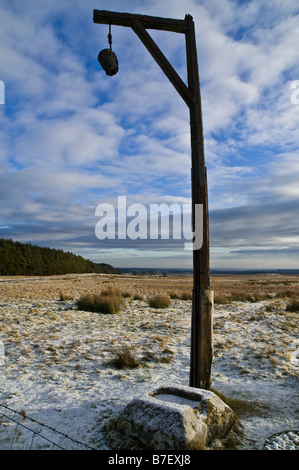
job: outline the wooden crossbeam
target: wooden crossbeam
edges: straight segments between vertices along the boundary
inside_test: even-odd
[[[94,14],[93,19],[94,23],[103,24],[107,24],[123,26],[127,26],[131,27],[134,20],[140,21],[146,29],[153,29],[169,31],[180,33],[185,33],[187,25],[186,20],[168,19],[163,18],[144,15],[125,13],[112,12],[103,10],[94,10]]]

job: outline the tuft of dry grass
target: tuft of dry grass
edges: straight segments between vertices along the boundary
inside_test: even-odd
[[[160,294],[162,295],[157,295],[152,297],[148,299],[148,303],[151,308],[157,308],[155,309],[164,308],[168,308],[170,305],[170,300],[169,296]]]
[[[122,292],[119,288],[115,287],[108,287],[108,288],[101,291],[100,295],[103,297],[123,297],[123,293]]]
[[[294,300],[289,301],[286,306],[286,311],[293,312],[299,312],[299,300],[294,299]]]
[[[128,291],[126,291],[122,293],[123,298],[131,298],[132,296],[132,294]]]
[[[138,300],[142,301],[144,299],[143,295],[139,294],[135,294],[133,298],[133,300]]]
[[[62,301],[73,300],[73,296],[66,294],[61,291],[59,293],[59,300]]]
[[[231,302],[229,295],[223,294],[216,294],[215,292],[214,297],[214,304],[227,304]]]
[[[180,297],[180,295],[178,293],[174,292],[170,292],[169,295],[171,299],[179,299]]]
[[[99,294],[86,294],[80,297],[80,298],[77,302],[77,306],[78,310],[107,314],[115,314],[119,312],[123,301],[122,296],[116,294],[116,293],[104,291],[106,292]]]
[[[141,366],[142,365],[140,361],[135,357],[133,350],[128,347],[129,346],[124,346],[121,350],[117,352],[115,358],[113,358],[109,363],[118,369],[128,369],[137,368]]]
[[[176,292],[170,292],[169,295],[170,299],[190,300],[192,300],[192,291],[184,291],[180,294]]]
[[[282,309],[283,304],[282,303],[280,300],[275,300],[269,303],[265,306],[265,310],[268,312],[272,312],[278,310],[278,309]]]
[[[284,290],[278,293],[277,292],[276,298],[283,298],[294,299],[298,299],[299,295],[298,290]]]
[[[181,300],[192,300],[192,292],[186,291],[182,293],[180,297]]]

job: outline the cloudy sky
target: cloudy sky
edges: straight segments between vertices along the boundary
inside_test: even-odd
[[[1,196],[0,237],[67,250],[98,262],[105,262],[121,267],[192,267],[192,252],[184,250],[185,239],[98,239],[94,231],[99,218],[96,208],[105,203],[117,208],[118,196],[126,196],[128,205],[141,204],[148,209],[151,204],[189,204],[191,200],[189,112],[186,105],[135,34],[130,28],[112,26],[113,48],[119,59],[119,74],[108,78],[97,61],[98,52],[108,46],[108,26],[93,24],[93,9],[143,14],[184,19],[186,13],[191,14],[195,23],[201,87],[210,217],[211,268],[299,268],[299,11],[298,0],[63,0],[0,0],[0,77],[5,89],[5,103],[0,105],[0,190]],[[150,30],[151,35],[185,82],[187,78],[184,35]]]

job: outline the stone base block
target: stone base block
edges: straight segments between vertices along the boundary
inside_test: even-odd
[[[217,395],[210,391],[185,386],[168,386],[159,388],[129,402],[115,422],[116,430],[127,438],[136,440],[145,449],[167,450],[174,449],[187,450],[207,448],[212,442],[226,438],[230,432],[236,425],[240,426],[235,414]]]

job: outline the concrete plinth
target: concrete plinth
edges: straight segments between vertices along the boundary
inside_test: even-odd
[[[185,450],[198,449],[204,449],[214,441],[226,438],[232,429],[239,423],[233,411],[217,395],[210,391],[191,387],[175,386],[168,386],[159,388],[129,402],[115,422],[117,432],[140,443],[143,448],[160,450],[175,449]]]

